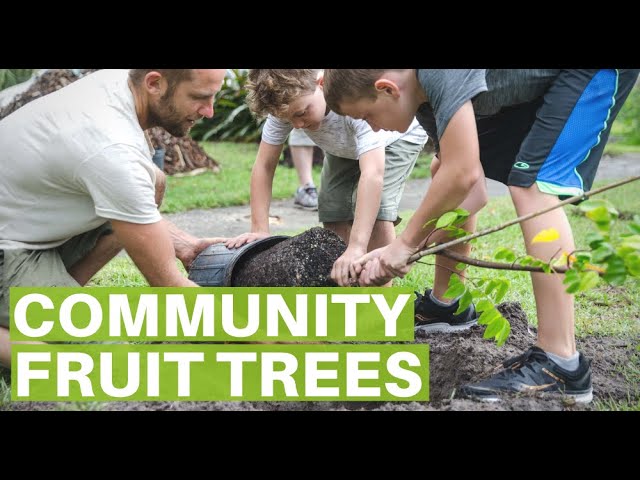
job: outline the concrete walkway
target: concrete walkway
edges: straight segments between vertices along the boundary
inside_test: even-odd
[[[165,215],[168,219],[175,223],[179,228],[199,237],[222,236],[235,236],[250,230],[250,209],[248,205],[244,206],[227,207],[205,210],[191,210],[187,212]],[[271,234],[288,233],[303,230],[319,225],[317,213],[294,207],[292,199],[273,201],[270,209],[271,221]],[[640,174],[640,154],[629,154],[615,157],[604,157],[601,161],[596,179],[601,180],[623,178]],[[400,205],[400,211],[415,210],[420,203],[430,183],[431,179],[422,179],[408,181]],[[495,181],[487,180],[488,189],[490,197],[495,197],[509,194],[507,187]]]

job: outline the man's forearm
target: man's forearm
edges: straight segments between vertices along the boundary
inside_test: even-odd
[[[180,229],[174,224],[167,219],[163,219],[162,222],[164,222],[169,232],[175,251],[175,256],[188,266],[195,257],[196,248],[200,241],[200,239]]]

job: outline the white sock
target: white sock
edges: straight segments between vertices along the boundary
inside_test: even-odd
[[[549,352],[545,352],[550,359],[559,366],[564,369],[568,371],[574,371],[578,369],[579,365],[579,353],[575,352],[571,357],[562,357],[555,354]]]
[[[459,297],[448,302],[445,302],[441,300],[434,296],[433,291],[433,289],[430,293],[430,299],[437,305],[443,307],[449,307],[458,300]]]

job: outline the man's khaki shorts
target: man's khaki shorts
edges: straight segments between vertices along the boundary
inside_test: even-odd
[[[9,288],[14,287],[76,287],[80,286],[76,280],[68,274],[68,269],[91,252],[102,235],[113,233],[110,221],[93,230],[76,236],[57,248],[46,250],[29,250],[25,249],[7,250],[0,250],[0,326],[9,328]]]
[[[354,219],[358,183],[360,178],[359,161],[351,159],[347,159],[326,154],[321,177],[321,185],[318,202],[320,222],[348,222]],[[417,158],[424,146],[402,140],[398,140],[385,148],[385,169],[382,194],[377,220],[394,222],[398,221],[398,208],[405,186],[408,177],[414,167]]]

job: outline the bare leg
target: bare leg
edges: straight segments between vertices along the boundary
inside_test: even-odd
[[[312,176],[313,150],[314,147],[308,146],[290,146],[292,161],[296,169],[299,179],[300,187],[313,182]]]
[[[332,231],[338,235],[346,244],[348,244],[351,232],[351,222],[323,222],[324,229],[325,228]]]
[[[541,273],[531,273],[536,304],[538,321],[538,346],[548,352],[564,357],[571,357],[576,351],[575,340],[574,299],[572,295],[566,293],[562,275],[548,275]],[[563,209],[557,209],[521,224],[528,255],[547,261],[560,250],[560,255],[564,252],[569,253],[576,249],[570,225]],[[513,201],[519,216],[534,212],[559,203],[557,197],[540,192],[536,184],[528,188],[510,186],[510,190]],[[541,231],[551,227],[555,228],[560,233],[560,239],[553,242],[532,244],[531,240]]]
[[[9,330],[3,327],[0,327],[0,365],[10,369],[11,363],[11,343],[30,344],[44,344],[41,342],[9,342]]]
[[[487,202],[486,182],[484,176],[477,183],[460,207],[472,213],[461,227],[471,233],[475,232],[477,221],[477,212],[485,206]],[[434,296],[440,300],[445,302],[452,301],[443,297],[447,289],[450,277],[456,272],[464,278],[464,274],[455,267],[459,262],[440,255],[436,255],[436,264],[433,291]],[[467,243],[457,245],[451,248],[452,251],[462,255],[469,256],[471,252],[471,245]],[[429,238],[429,243],[436,242],[444,242],[450,240],[445,233],[438,233]]]
[[[383,247],[390,244],[396,237],[395,230],[393,222],[387,221],[376,220],[371,235],[368,246],[368,251]]]
[[[122,250],[122,246],[117,239],[115,233],[101,236],[93,250],[82,259],[71,266],[68,270],[69,274],[81,285],[83,286],[101,269]]]

